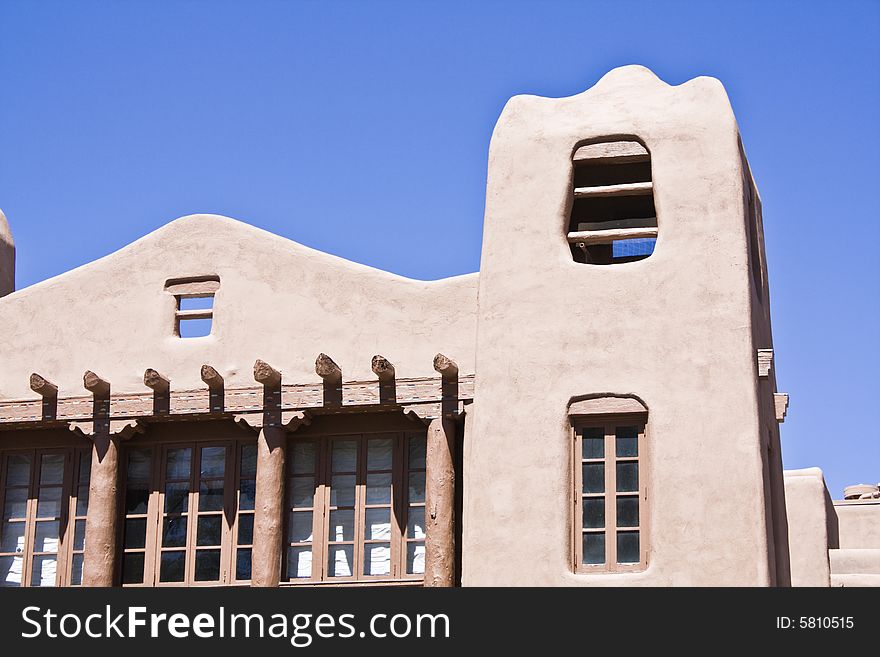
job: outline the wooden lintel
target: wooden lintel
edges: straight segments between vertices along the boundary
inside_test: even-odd
[[[658,227],[644,227],[642,228],[623,228],[603,230],[581,231],[575,231],[567,234],[567,242],[588,245],[595,244],[608,244],[616,240],[628,239],[651,238],[656,238],[658,235]]]

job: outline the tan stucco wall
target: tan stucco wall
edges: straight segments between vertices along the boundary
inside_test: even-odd
[[[35,371],[58,385],[62,396],[86,395],[81,378],[88,368],[111,382],[113,392],[149,392],[142,382],[145,368],[154,368],[171,378],[172,389],[201,388],[200,366],[211,363],[225,378],[227,387],[255,385],[251,368],[259,357],[282,371],[286,383],[320,382],[313,365],[320,351],[329,354],[343,370],[344,380],[374,380],[370,358],[379,353],[394,363],[398,377],[437,376],[431,360],[440,351],[458,362],[462,373],[473,373],[477,274],[430,282],[411,280],[322,253],[228,218],[212,215],[191,215],[177,220],[109,256],[0,299],[0,399],[35,398],[27,379]],[[186,340],[173,336],[175,299],[163,289],[168,278],[219,274],[221,284],[215,298],[213,335]]]
[[[507,102],[491,142],[479,298],[476,394],[478,409],[465,442],[463,578],[464,585],[765,585],[773,583],[762,483],[762,428],[759,414],[747,244],[737,126],[724,89],[716,79],[699,78],[671,87],[640,66],[613,70],[584,94],[560,99],[518,96]],[[570,547],[570,431],[565,408],[571,396],[597,393],[633,394],[649,407],[647,445],[641,470],[648,482],[649,564],[645,572],[619,575],[572,574]],[[640,138],[651,153],[659,235],[654,255],[641,261],[608,267],[573,263],[565,237],[570,200],[572,152],[586,140],[630,135]]]
[[[0,209],[0,298],[14,291],[15,287],[15,250],[13,236],[4,213]]]
[[[791,586],[813,586],[826,587],[830,585],[829,544],[829,510],[832,513],[822,471],[818,468],[785,471],[785,495],[788,523],[788,541],[791,564]]]
[[[864,549],[880,549],[880,500],[861,500],[845,501],[835,500],[834,509],[837,515],[839,536],[839,547],[843,549],[851,548]]]

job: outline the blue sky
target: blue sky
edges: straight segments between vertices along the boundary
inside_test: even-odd
[[[838,0],[834,2],[295,2],[243,1],[59,2],[1,0],[0,5],[0,204],[12,224],[18,248],[18,286],[29,285],[110,253],[178,216],[196,212],[223,213],[333,254],[412,277],[430,279],[478,270],[488,141],[505,100],[518,92],[560,97],[583,91],[614,66],[640,62],[674,85],[701,74],[719,77],[728,89],[763,200],[779,388],[792,394],[790,413],[782,429],[785,467],[821,466],[835,498],[846,484],[880,480],[880,439],[877,424],[880,257],[860,244],[880,244],[876,199],[880,134],[880,2]]]

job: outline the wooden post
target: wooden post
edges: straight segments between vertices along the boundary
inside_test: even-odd
[[[109,418],[110,384],[92,372],[85,372],[84,385],[93,395],[93,416],[94,424],[91,469],[89,489],[89,503],[86,520],[83,574],[83,586],[108,587],[113,585],[116,566],[118,523],[118,497],[119,459],[118,438],[111,435]]]
[[[252,570],[251,585],[255,587],[277,587],[280,583],[285,501],[285,468],[287,436],[281,422],[281,373],[263,361],[257,360],[254,367],[254,378],[264,386],[264,404],[263,425],[257,443],[257,457],[254,530],[252,554]]]
[[[426,509],[425,572],[424,587],[452,587],[455,583],[455,472],[454,464],[455,448],[455,424],[452,419],[440,417],[431,421],[427,434],[426,475]]]

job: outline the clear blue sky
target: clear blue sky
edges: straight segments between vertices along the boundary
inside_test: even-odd
[[[178,216],[198,212],[223,213],[333,254],[416,278],[431,279],[478,270],[488,141],[505,100],[518,92],[560,97],[583,91],[615,65],[643,63],[672,85],[702,74],[719,77],[728,89],[763,200],[779,387],[793,395],[789,417],[783,426],[784,463],[788,469],[820,465],[836,498],[846,484],[880,480],[878,409],[880,256],[868,246],[880,244],[880,217],[877,208],[880,138],[880,2],[830,2],[295,2],[243,1],[57,2],[0,0],[0,204],[10,219],[18,245],[18,287],[32,284],[112,252]]]

